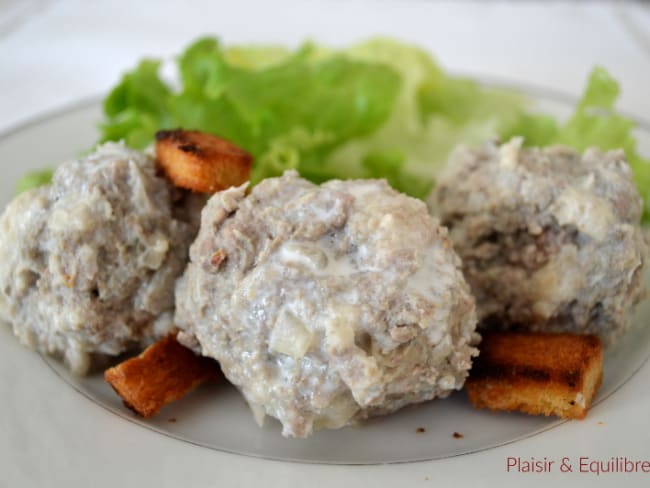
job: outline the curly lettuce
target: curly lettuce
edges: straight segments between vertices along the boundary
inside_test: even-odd
[[[215,133],[232,141],[252,153],[256,161],[253,174],[254,181],[280,174],[287,169],[296,169],[303,174],[318,181],[347,175],[333,172],[322,166],[322,161],[336,148],[350,140],[367,135],[377,130],[390,115],[401,83],[399,75],[387,66],[351,60],[343,54],[332,54],[319,60],[315,46],[306,45],[292,53],[258,50],[226,50],[215,38],[205,38],[193,43],[178,59],[181,89],[175,92],[163,85],[161,79],[152,75],[153,62],[147,61],[126,75],[105,101],[104,108],[106,119],[101,127],[104,140],[124,139],[127,144],[142,148],[152,141],[156,130],[178,126]],[[266,54],[273,57],[272,62],[264,62]]]
[[[476,144],[490,138],[506,139],[513,135],[523,135],[527,145],[544,146],[559,143],[581,150],[592,145],[604,149],[623,148],[633,169],[635,180],[646,202],[650,206],[650,165],[637,153],[633,122],[613,109],[620,90],[616,81],[602,68],[596,68],[591,75],[584,94],[571,117],[563,124],[554,117],[532,111],[527,98],[511,90],[487,88],[470,79],[446,74],[425,50],[392,39],[376,38],[338,51],[308,43],[293,51],[279,46],[223,46],[217,39],[208,37],[195,41],[177,58],[178,86],[173,86],[160,76],[160,60],[146,59],[125,75],[104,101],[104,120],[101,125],[102,141],[123,139],[130,147],[143,148],[152,142],[156,130],[177,127],[202,130],[223,136],[251,152],[254,157],[253,182],[293,169],[315,182],[336,178],[386,178],[396,189],[423,199],[433,187],[435,177],[453,147],[459,143]]]

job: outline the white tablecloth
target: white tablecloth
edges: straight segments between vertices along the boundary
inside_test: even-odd
[[[340,46],[372,34],[388,34],[414,41],[430,49],[447,70],[536,85],[575,95],[580,92],[587,74],[595,64],[605,65],[624,87],[620,105],[625,111],[650,120],[650,8],[647,4],[594,2],[464,2],[454,3],[378,1],[261,1],[257,2],[77,0],[0,0],[0,132],[35,116],[83,98],[101,95],[142,56],[171,56],[199,34],[218,34],[225,42],[278,42],[295,45],[308,38]],[[448,486],[450,482],[475,486],[506,486],[568,484],[573,486],[620,485],[649,486],[650,475],[607,476],[544,474],[505,474],[505,456],[535,457],[588,455],[604,442],[608,455],[650,459],[650,367],[649,363],[603,406],[596,407],[584,423],[569,424],[536,437],[485,452],[442,461],[386,466],[352,467],[298,465],[242,458],[180,443],[129,424],[124,429],[125,440],[123,452],[103,451],[101,433],[92,428],[108,413],[94,408],[88,418],[75,419],[80,428],[74,442],[67,444],[69,462],[64,466],[47,465],[49,446],[34,445],[11,458],[0,458],[0,487],[36,486],[34,479],[51,486],[333,486],[366,485],[371,482],[377,486]],[[75,470],[76,463],[88,463],[96,474],[90,479]],[[573,441],[558,453],[558,443],[569,437]],[[184,451],[182,462],[170,452]],[[61,401],[87,401],[80,397]]]

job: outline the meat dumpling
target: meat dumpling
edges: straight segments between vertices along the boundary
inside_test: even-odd
[[[504,144],[490,142],[475,150],[462,147],[454,152],[429,201],[443,223],[449,227],[452,241],[463,262],[464,273],[476,298],[478,317],[483,327],[490,328],[597,334],[609,344],[629,327],[628,317],[643,293],[643,272],[647,254],[647,248],[640,225],[642,202],[633,182],[631,172],[622,150],[606,152],[591,148],[581,154],[565,146],[523,149],[519,138]]]
[[[176,290],[176,322],[181,329],[180,342],[218,360],[227,378],[240,389],[260,422],[267,414],[282,422],[284,436],[306,437],[319,428],[338,428],[362,418],[392,412],[406,405],[444,397],[463,386],[478,341],[474,303],[445,229],[428,214],[425,203],[392,190],[384,180],[329,181],[319,187],[290,171],[281,177],[264,180],[247,193],[246,185],[215,194],[203,210],[200,232],[190,251],[191,261]]]
[[[188,204],[197,198],[179,193],[157,174],[154,159],[120,144],[108,143],[84,158],[62,164],[55,171],[51,185],[33,189],[18,196],[8,205],[0,219],[0,319],[12,324],[14,332],[23,343],[40,351],[62,357],[74,373],[83,374],[102,356],[114,356],[165,334],[172,327],[175,281],[184,269],[190,244],[196,234],[198,223],[192,224]]]

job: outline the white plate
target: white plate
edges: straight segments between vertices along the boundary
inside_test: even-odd
[[[16,360],[23,362],[28,356],[33,374],[48,375],[46,380],[53,389],[75,389],[86,397],[77,403],[68,427],[74,432],[76,416],[82,416],[97,404],[129,421],[127,429],[150,429],[182,441],[226,452],[289,461],[340,464],[371,464],[404,462],[446,458],[483,450],[532,436],[554,427],[565,428],[557,420],[513,414],[497,414],[471,409],[462,391],[448,399],[408,408],[392,416],[375,419],[357,427],[321,432],[306,440],[289,440],[281,437],[278,424],[270,421],[264,429],[258,428],[243,401],[232,387],[205,387],[186,398],[164,409],[157,418],[146,422],[138,419],[122,406],[118,398],[99,376],[81,379],[72,376],[56,361],[45,359],[52,371],[34,364],[44,360],[24,349],[16,347],[8,327],[1,327],[0,358],[4,372]],[[96,124],[100,117],[100,107],[98,101],[89,101],[31,122],[0,138],[0,165],[4,176],[0,182],[0,206],[4,206],[13,194],[16,181],[25,171],[51,165],[74,157],[90,147],[97,139]],[[650,302],[645,302],[636,315],[634,329],[618,344],[606,353],[604,382],[595,403],[603,402],[635,373],[650,354],[650,328],[642,327],[644,317],[650,316]],[[541,107],[553,113],[565,115],[572,104],[552,96],[528,91]],[[57,408],[57,396],[43,397],[39,391],[34,391],[23,401],[43,402],[45,410]],[[0,384],[0,396],[9,398],[14,390],[5,373]],[[650,144],[650,131],[643,129],[638,134],[642,150],[647,151]],[[454,438],[453,432],[464,434],[463,438]],[[416,434],[417,428],[424,428],[426,433]],[[16,404],[15,414],[20,416],[20,406]]]

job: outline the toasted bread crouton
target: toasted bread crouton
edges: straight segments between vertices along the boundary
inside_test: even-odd
[[[220,369],[217,362],[209,358],[198,356],[177,342],[172,334],[150,346],[141,354],[105,371],[105,379],[123,400],[125,405],[143,417],[148,418],[153,416],[165,405],[179,399],[205,381],[219,379]]]
[[[158,163],[167,178],[176,186],[200,193],[213,193],[234,186],[238,186],[249,180],[252,166],[252,156],[229,141],[210,134],[194,131],[177,129],[160,131],[156,133],[156,139],[155,150]]]
[[[471,369],[466,385],[470,401],[475,407],[495,410],[518,411],[535,415],[557,416],[572,419],[584,419],[602,380],[602,355],[601,342],[597,336],[589,335],[499,332],[485,334],[479,348],[481,353]]]

